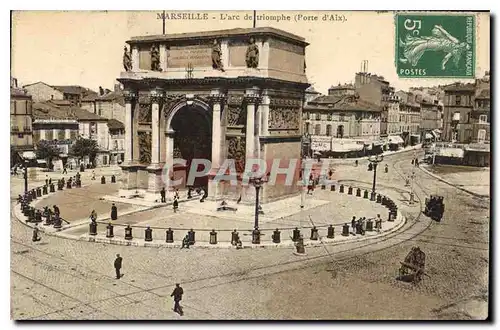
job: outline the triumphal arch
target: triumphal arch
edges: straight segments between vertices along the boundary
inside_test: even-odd
[[[123,84],[126,104],[125,128],[125,161],[122,165],[123,181],[120,196],[140,195],[157,197],[163,186],[167,189],[164,178],[164,165],[177,158],[184,158],[188,164],[174,166],[172,178],[186,178],[189,173],[191,159],[202,158],[211,160],[213,169],[219,168],[225,159],[234,159],[238,173],[242,173],[246,159],[250,157],[266,159],[300,159],[300,147],[302,111],[305,89],[309,86],[305,73],[305,49],[308,44],[303,38],[278,29],[262,27],[249,29],[237,29],[192,33],[157,35],[134,37],[126,43],[123,56],[123,71],[118,80]],[[209,198],[221,194],[230,199],[242,196],[242,188],[213,182],[211,175],[196,179],[195,185],[208,187]],[[295,185],[264,185],[262,189],[262,203],[296,193],[299,188]]]

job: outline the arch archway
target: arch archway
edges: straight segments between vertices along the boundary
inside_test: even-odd
[[[174,175],[175,179],[184,178],[182,184],[176,188],[183,188],[187,185],[187,180],[193,159],[206,159],[211,160],[212,152],[212,123],[211,112],[207,105],[199,102],[181,102],[175,106],[167,113],[165,125],[169,132],[173,132],[173,158],[180,158],[186,160],[186,166],[174,166]],[[208,176],[195,179],[194,186],[199,187],[206,187],[208,184]],[[203,170],[202,165],[198,170]]]

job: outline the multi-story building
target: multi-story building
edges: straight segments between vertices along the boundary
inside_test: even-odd
[[[76,85],[66,86],[61,86],[49,85],[43,82],[37,82],[23,86],[23,88],[27,90],[29,94],[31,94],[34,102],[42,102],[52,100],[67,100],[72,102],[72,104],[79,106],[83,98],[90,95],[97,95],[97,93],[87,88],[80,86]]]
[[[82,99],[81,104],[81,108],[86,110],[99,116],[109,119],[115,119],[123,123],[125,120],[125,103],[123,93],[120,87],[120,84],[115,84],[115,87],[113,91],[107,90],[100,90],[100,95],[88,95]]]
[[[384,77],[365,72],[360,72],[355,74],[355,80],[354,87],[360,98],[376,105],[382,107],[380,128],[382,137],[389,137],[389,141],[401,141],[393,136],[400,132],[399,125],[399,99],[395,93],[394,89]]]
[[[94,114],[73,105],[71,101],[65,100],[53,100],[45,102],[36,103],[35,122],[35,141],[44,140],[50,141],[61,150],[61,157],[67,157],[73,143],[80,137],[94,139],[97,143],[99,150],[95,161],[97,166],[109,164],[110,142],[110,137],[107,123],[107,119]],[[88,158],[82,160],[85,164],[89,162]]]
[[[305,94],[305,103],[306,105],[309,101],[313,100],[321,95],[321,93],[315,90],[315,89],[312,85],[306,89]]]
[[[337,86],[333,86],[333,84],[328,90],[328,95],[332,96],[336,96],[353,95],[357,92],[353,84],[345,84],[341,85],[340,82]]]
[[[327,149],[322,151],[347,152],[367,150],[371,150],[373,146],[381,146],[379,139],[380,133],[380,127],[381,107],[361,99],[356,93],[355,95],[331,96],[321,96],[311,101],[304,107],[303,112],[304,132],[311,134],[313,149],[315,149],[314,145],[323,147],[316,149]]]
[[[462,143],[469,143],[473,141],[473,126],[471,120],[471,113],[474,107],[475,84],[471,83],[468,84],[456,83],[445,87],[444,110],[444,140],[446,141]]]
[[[33,150],[32,110],[32,98],[25,89],[18,88],[17,79],[11,77],[10,94],[10,124],[11,128],[10,141],[12,147],[17,151],[29,151]]]
[[[109,119],[107,125],[108,123],[108,128],[110,136],[110,147],[109,151],[110,155],[110,159],[109,163],[112,165],[120,164],[124,161],[125,147],[124,149],[125,143],[125,127],[123,123],[115,119]]]
[[[399,133],[403,139],[405,145],[414,145],[420,142],[421,107],[420,103],[422,100],[422,96],[411,92],[399,91],[395,94],[400,98],[399,105]]]
[[[45,141],[51,144],[60,151],[60,158],[66,163],[72,145],[78,138],[78,122],[76,118],[64,108],[50,102],[33,103],[33,141],[35,145],[40,141]]]

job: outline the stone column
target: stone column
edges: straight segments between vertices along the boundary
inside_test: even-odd
[[[140,65],[139,50],[137,46],[138,45],[133,45],[131,49],[132,70],[133,71],[135,72],[140,70],[139,63]]]
[[[222,104],[224,100],[224,95],[217,90],[213,90],[210,97],[212,104],[212,158],[211,160],[213,169],[218,169],[220,165],[221,157],[221,114]]]
[[[119,197],[129,197],[135,194],[135,190],[137,189],[137,169],[134,165],[134,136],[136,136],[134,129],[134,110],[137,93],[129,90],[124,90],[125,108],[125,143],[124,147],[125,151],[125,162],[121,165],[122,169],[122,186],[119,192]]]
[[[160,163],[160,102],[163,95],[163,91],[157,88],[151,91],[152,115],[152,134],[151,157],[151,164],[156,164],[156,165]]]
[[[247,92],[245,96],[245,101],[247,105],[246,131],[246,153],[245,158],[251,158],[256,156],[255,149],[255,115],[256,105],[260,97],[255,93],[251,92]]]
[[[125,163],[128,164],[132,163],[134,158],[133,151],[133,138],[134,134],[133,129],[134,124],[133,119],[134,117],[133,108],[135,105],[136,94],[131,91],[124,91],[125,105],[125,149]]]
[[[163,96],[163,90],[156,88],[151,90],[150,94],[152,113],[152,122],[151,126],[152,130],[151,151],[151,164],[147,167],[148,175],[148,192],[152,200],[156,200],[159,199],[159,194],[161,189],[164,185],[164,180],[162,177],[162,173],[163,167],[160,163],[160,103]]]
[[[160,44],[159,48],[160,58],[160,67],[164,73],[167,69],[167,48],[165,44]]]
[[[259,103],[259,108],[261,108],[261,114],[262,112],[261,119],[261,126],[260,133],[263,137],[269,135],[269,115],[270,97],[265,93],[262,98],[260,105]]]

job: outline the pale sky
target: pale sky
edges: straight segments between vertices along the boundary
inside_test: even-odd
[[[122,69],[122,58],[124,42],[133,36],[162,34],[162,21],[156,18],[156,11],[122,11],[42,12],[26,11],[13,13],[12,27],[11,73],[22,85],[39,81],[54,85],[81,85],[98,91],[98,85],[111,90]],[[454,82],[456,79],[401,79],[397,77],[394,61],[394,15],[391,11],[386,13],[366,12],[331,12],[319,11],[301,12],[301,14],[319,16],[319,22],[294,22],[293,16],[299,12],[282,12],[258,11],[257,14],[275,15],[283,14],[292,16],[291,22],[257,21],[257,27],[268,26],[278,28],[303,37],[311,44],[306,49],[307,77],[319,92],[326,93],[329,86],[353,81],[355,72],[359,72],[362,60],[368,60],[368,72],[384,76],[396,89],[407,89],[413,86],[431,86]],[[252,11],[234,12],[207,12],[211,18],[222,13],[240,15],[240,20],[166,20],[167,33],[177,33],[252,27],[252,21],[242,19],[245,14],[252,15]],[[490,67],[490,25],[488,13],[482,13],[477,17],[476,44],[476,76],[482,76]],[[330,22],[320,20],[324,14],[345,15],[347,22]]]

